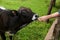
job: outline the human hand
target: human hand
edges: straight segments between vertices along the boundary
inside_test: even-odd
[[[43,17],[39,17],[38,20],[39,21],[43,21],[44,22],[48,20],[50,18],[47,16],[41,16]]]

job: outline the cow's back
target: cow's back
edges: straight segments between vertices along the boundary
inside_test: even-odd
[[[9,28],[7,26],[8,16],[7,11],[3,10],[0,9],[0,31],[5,31]]]

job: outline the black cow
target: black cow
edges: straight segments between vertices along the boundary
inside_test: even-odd
[[[10,10],[4,9],[4,11],[1,7],[0,10],[0,33],[2,40],[6,40],[5,33],[8,33],[9,35],[10,40],[14,40],[12,38],[13,34],[16,34],[16,32],[31,22],[35,20],[37,20],[38,16],[33,12],[32,11],[31,9],[24,7],[20,7],[22,8],[18,8],[20,9],[16,11],[17,10]]]

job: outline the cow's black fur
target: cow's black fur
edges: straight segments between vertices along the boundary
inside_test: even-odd
[[[33,21],[32,18],[35,13],[31,11],[31,9],[23,7],[21,7],[18,11],[14,10],[4,10],[0,9],[0,32],[2,40],[6,40],[5,33],[5,32],[9,32],[11,34],[16,34],[16,32],[22,28],[22,26],[23,28],[25,24],[26,25]],[[12,40],[12,36],[10,34],[10,40]],[[36,15],[35,15],[36,17],[38,16]]]

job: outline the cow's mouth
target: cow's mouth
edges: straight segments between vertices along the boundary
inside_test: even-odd
[[[37,20],[38,19],[38,15],[36,14],[34,14],[32,18],[32,20]]]

